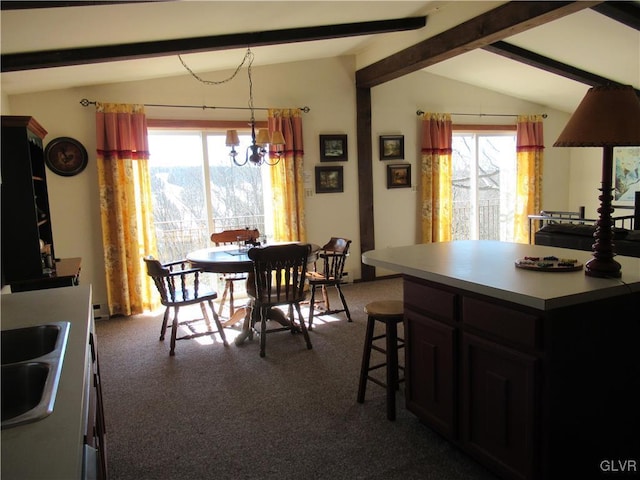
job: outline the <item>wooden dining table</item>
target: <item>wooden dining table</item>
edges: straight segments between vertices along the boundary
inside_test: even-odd
[[[253,274],[253,262],[248,256],[249,249],[255,247],[240,248],[236,245],[229,246],[211,247],[189,252],[185,258],[195,267],[207,272],[223,274],[236,273]],[[251,334],[251,317],[253,309],[250,301],[246,306],[238,309],[231,318],[223,322],[223,326],[233,325],[243,320],[242,332],[234,339],[235,345],[241,345]],[[281,310],[274,308],[269,312],[269,318],[283,324],[288,324],[289,321]],[[320,249],[319,245],[311,244],[312,248],[309,263],[314,262]]]
[[[241,249],[235,246],[228,246],[212,247],[198,250],[191,252],[186,255],[187,260],[194,266],[208,272],[219,273],[248,273],[253,271],[252,261],[248,256],[248,249]]]

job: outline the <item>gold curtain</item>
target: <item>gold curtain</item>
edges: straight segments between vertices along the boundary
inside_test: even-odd
[[[520,243],[529,243],[529,228],[528,215],[537,214],[541,208],[543,157],[544,148],[543,133],[543,117],[539,115],[522,116],[517,117],[517,173],[516,202],[514,222],[514,241]]]
[[[421,160],[420,181],[421,189],[421,205],[420,210],[422,242],[427,243],[442,241],[447,241],[451,239],[452,206],[452,124],[450,114],[424,113],[422,117]]]
[[[146,118],[143,105],[136,105],[96,103],[97,160],[101,218],[108,301],[110,315],[132,315],[158,307],[152,297],[152,285],[146,273],[142,258],[148,254],[156,255],[156,241],[152,211],[151,188],[149,170],[149,155]]]
[[[304,209],[303,156],[304,155],[301,109],[268,109],[268,123],[269,131],[280,130],[283,134],[286,143],[283,147],[283,156],[276,166],[270,167],[272,190],[272,205],[274,220],[274,241],[306,241],[305,214]],[[273,147],[269,155],[273,158]]]

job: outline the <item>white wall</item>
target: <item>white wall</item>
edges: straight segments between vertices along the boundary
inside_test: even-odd
[[[232,82],[217,86],[206,86],[187,75],[177,77],[12,96],[2,102],[3,114],[34,116],[48,132],[45,143],[58,136],[70,136],[80,141],[88,149],[90,161],[85,171],[74,177],[62,177],[47,171],[56,255],[62,257],[79,256],[83,257],[82,282],[94,284],[94,303],[106,304],[106,300],[95,154],[95,108],[80,106],[81,98],[106,102],[209,105],[214,106],[246,106],[248,98],[248,85],[244,69]],[[354,279],[360,278],[360,264],[356,138],[355,62],[352,56],[264,67],[253,67],[255,105],[280,108],[309,106],[312,110],[303,116],[304,131],[306,187],[311,193],[306,199],[307,240],[321,245],[331,236],[344,236],[353,239],[353,249],[347,267]],[[416,182],[416,168],[419,149],[417,109],[446,112],[525,113],[546,113],[550,115],[545,121],[545,169],[543,203],[544,208],[559,210],[588,203],[589,197],[598,197],[591,187],[581,188],[598,181],[599,170],[590,181],[591,172],[574,162],[569,149],[553,149],[551,145],[568,119],[567,114],[509,97],[421,72],[417,72],[372,89],[372,137],[376,244],[379,248],[415,243],[418,237],[416,225],[416,192],[412,189],[386,189],[386,162],[378,161],[378,134],[404,134],[406,162],[412,163],[412,184]],[[319,134],[342,133],[348,135],[348,161],[336,163],[344,167],[345,193],[315,194],[314,167],[319,165]],[[147,107],[148,118],[248,119],[248,111],[175,109]],[[231,72],[216,72],[203,77],[213,80],[224,79]],[[580,172],[580,184],[574,189],[576,172]],[[257,112],[257,120],[264,120],[267,112]]]
[[[420,72],[415,72],[372,89],[372,120],[374,163],[373,169],[375,202],[374,206],[376,246],[380,248],[391,246],[413,244],[420,240],[420,232],[416,220],[419,191],[415,189],[386,189],[386,164],[395,162],[379,162],[377,136],[385,134],[403,134],[405,138],[405,161],[412,164],[412,186],[417,182],[420,154],[420,120],[416,113],[417,109],[432,112],[468,113],[547,114],[544,124],[545,144],[544,184],[542,206],[547,209],[562,210],[566,208],[570,193],[565,183],[570,174],[569,149],[559,149],[551,147],[569,117],[566,113],[560,112],[535,104],[441,77]],[[507,117],[453,116],[454,123],[491,124],[515,124],[515,118]],[[391,273],[379,269],[377,274]]]
[[[599,215],[597,211],[599,204],[598,196],[600,195],[599,189],[601,185],[602,165],[602,148],[591,147],[589,148],[566,148],[570,153],[570,169],[569,173],[570,177],[571,189],[569,199],[569,210],[575,211],[580,206],[585,206],[585,217],[593,219],[597,219]],[[622,213],[619,212],[614,215],[628,215],[627,211]]]

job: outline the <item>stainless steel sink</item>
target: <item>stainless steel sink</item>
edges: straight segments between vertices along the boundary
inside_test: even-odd
[[[50,353],[55,349],[57,340],[60,332],[60,326],[53,324],[48,324],[31,327],[2,331],[1,342],[1,363],[4,365],[29,360],[43,356]]]
[[[55,322],[37,326],[1,331],[2,360],[1,421],[2,428],[11,427],[42,419],[53,412],[70,326],[70,322]]]
[[[36,408],[42,399],[47,378],[48,378],[50,369],[49,364],[39,363],[20,363],[7,365],[3,365],[1,370],[2,376],[1,382],[2,386],[2,420],[15,418],[27,412]]]

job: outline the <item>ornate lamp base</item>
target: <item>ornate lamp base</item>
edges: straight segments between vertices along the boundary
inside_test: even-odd
[[[621,278],[621,265],[616,261],[612,259],[604,259],[594,258],[585,263],[585,275],[594,277],[609,278]]]
[[[601,207],[597,210],[600,215],[596,225],[594,236],[596,240],[593,246],[593,254],[594,258],[585,263],[585,275],[596,277],[617,278],[621,277],[621,264],[614,260],[613,227],[612,215],[613,211],[612,204],[612,181],[613,159],[613,147],[605,146],[603,152],[601,194],[599,197]]]

